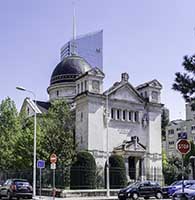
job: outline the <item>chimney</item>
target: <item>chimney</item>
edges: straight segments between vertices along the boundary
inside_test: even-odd
[[[129,77],[128,73],[124,72],[126,73],[122,73],[121,76],[121,82],[128,82],[129,78]]]

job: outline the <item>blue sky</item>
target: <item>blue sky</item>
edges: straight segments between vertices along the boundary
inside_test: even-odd
[[[101,29],[104,29],[104,50],[104,72],[106,73],[104,90],[115,82],[120,80],[120,74],[128,71],[130,79],[130,83],[135,86],[147,81],[154,79],[158,79],[163,85],[162,96],[162,101],[170,110],[170,119],[185,118],[185,104],[180,94],[171,89],[175,72],[179,71],[183,71],[182,62],[184,55],[192,55],[195,51],[195,0],[189,0],[184,1],[174,0],[76,0],[76,9],[77,35],[83,34]],[[68,0],[0,0],[0,101],[4,99],[8,96],[14,100],[19,110],[23,100],[29,94],[15,90],[18,85],[23,86],[36,93],[37,99],[42,100],[48,100],[47,89],[52,71],[60,60],[60,49],[62,45],[72,38],[72,20],[73,10],[72,1]]]

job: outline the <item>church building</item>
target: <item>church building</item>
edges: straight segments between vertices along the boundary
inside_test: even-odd
[[[105,91],[103,89],[103,83],[105,75],[99,68],[92,66],[82,57],[75,55],[70,55],[62,60],[55,68],[51,76],[50,83],[47,89],[49,96],[49,101],[45,102],[37,101],[36,105],[28,99],[23,105],[31,114],[35,106],[38,113],[41,113],[48,109],[50,102],[56,99],[64,98],[70,103],[75,114],[75,138],[78,150],[87,150],[92,153],[96,161],[96,164],[104,169],[106,163],[107,153],[110,155],[115,154],[122,155],[125,161],[127,180],[151,180],[162,181],[161,128],[161,114],[162,106],[160,97],[161,93],[162,85],[155,79],[135,87],[131,85],[129,76],[126,72],[121,74],[121,78]]]

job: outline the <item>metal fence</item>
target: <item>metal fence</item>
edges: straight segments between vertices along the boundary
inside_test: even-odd
[[[88,189],[86,188],[93,189],[101,189],[105,188],[106,183],[105,178],[106,178],[104,169],[100,168],[97,168],[96,171],[90,171],[86,168],[77,168],[71,171],[69,166],[65,168],[61,169],[55,169],[55,187],[61,189],[75,189],[71,184],[71,177],[75,177],[78,182],[76,189]],[[149,169],[145,169],[141,172],[138,170],[133,170],[129,171],[129,176],[125,176],[126,180],[126,184],[140,180],[150,180],[159,182],[162,186],[163,181],[162,170],[157,168],[151,168]],[[4,182],[6,179],[13,178],[20,178],[27,179],[32,184],[32,169],[28,170],[24,170],[16,171],[11,170],[7,171],[0,171],[0,183]],[[111,188],[121,188],[124,183],[121,179],[121,173],[125,169],[116,168],[110,172],[110,184]],[[53,188],[53,170],[45,168],[41,172],[41,182],[42,188]],[[36,181],[36,185],[38,189],[40,186],[40,172],[37,168]],[[89,172],[95,176],[92,176],[90,181],[85,181],[88,177]]]

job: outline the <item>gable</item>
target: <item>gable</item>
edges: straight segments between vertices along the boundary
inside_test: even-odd
[[[155,80],[152,80],[149,84],[150,87],[157,88],[161,89],[162,87],[162,86],[159,82],[159,80],[158,82],[155,78]]]
[[[128,85],[130,84],[127,84],[123,86],[110,93],[109,98],[112,99],[119,100],[123,100],[136,103],[143,103],[143,100],[135,90],[130,86]]]

